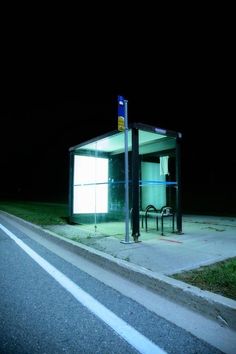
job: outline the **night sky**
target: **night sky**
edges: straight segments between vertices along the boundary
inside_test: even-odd
[[[74,46],[58,42],[51,47],[38,44],[26,49],[22,47],[16,59],[13,55],[5,58],[1,79],[1,174],[0,197],[26,200],[67,201],[68,189],[69,147],[105,133],[117,129],[117,95],[123,95],[128,101],[128,122],[140,122],[182,132],[182,164],[183,208],[184,212],[222,213],[228,215],[236,214],[236,179],[235,136],[233,124],[235,119],[234,99],[231,86],[232,64],[231,48],[228,42],[220,37],[218,32],[199,33],[195,31],[188,33],[173,34],[164,44],[159,40],[154,41],[155,35],[145,38],[135,37],[131,30],[126,41],[126,46],[122,47],[118,39],[113,40],[117,43],[111,48],[108,39],[103,46],[99,41],[88,42],[82,47],[80,41]]]

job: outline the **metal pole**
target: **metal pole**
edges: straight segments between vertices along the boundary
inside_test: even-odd
[[[126,100],[124,100],[125,106],[125,215],[125,241],[127,243],[129,243],[129,172],[128,153],[128,101]]]
[[[95,186],[94,184],[95,192],[95,214],[94,214],[95,216],[94,223],[95,221],[94,230],[96,236],[97,226],[97,206],[96,208],[97,200],[97,183],[96,185],[97,181],[97,141],[95,144],[96,148],[95,153]]]
[[[181,154],[181,148],[180,144],[181,140],[181,133],[178,133],[178,137],[176,139],[176,178],[177,182],[176,199],[177,205],[176,209],[177,229],[177,233],[179,234],[183,234],[182,227],[182,202],[181,198],[182,198],[181,178],[181,170],[180,166]]]

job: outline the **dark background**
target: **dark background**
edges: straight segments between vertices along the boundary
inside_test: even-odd
[[[78,26],[78,19],[68,28],[61,22],[56,28],[42,34],[42,22],[37,22],[41,26],[31,34],[30,29],[21,24],[12,34],[7,36],[2,58],[0,123],[1,137],[1,173],[0,198],[6,198],[51,201],[67,201],[68,189],[68,149],[72,146],[110,131],[117,129],[117,95],[123,95],[128,101],[129,122],[141,122],[163,128],[179,131],[183,134],[182,151],[183,211],[191,212],[232,215],[236,215],[235,198],[236,171],[234,122],[235,116],[233,89],[234,84],[233,67],[233,49],[231,41],[230,23],[207,18],[202,15],[183,21],[167,22],[160,26],[157,18],[149,17],[143,25],[143,18],[139,16],[135,24],[126,24],[126,30],[113,31],[112,24],[108,21],[105,26],[95,24],[91,33]]]

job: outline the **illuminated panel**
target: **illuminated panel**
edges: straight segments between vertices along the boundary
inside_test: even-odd
[[[154,181],[165,182],[165,175],[160,175],[160,165],[159,163],[147,162],[143,162],[141,163],[142,173],[142,180],[143,180],[147,182],[150,182],[148,183],[142,187],[142,205],[143,211],[149,204],[153,205],[157,208],[160,209],[161,207],[166,205],[166,185],[164,184],[157,185]]]
[[[74,155],[74,194],[73,213],[108,213],[108,159],[104,158],[100,158],[88,156],[82,156]]]

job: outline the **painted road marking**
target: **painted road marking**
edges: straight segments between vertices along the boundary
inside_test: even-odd
[[[5,227],[0,223],[0,228],[22,249],[37,263],[49,274],[63,287],[75,297],[81,304],[87,308],[109,326],[133,347],[141,353],[146,354],[168,354],[154,343],[112,312],[83,290],[77,285],[43,258]]]
[[[172,240],[170,239],[160,238],[159,240],[167,241],[168,242],[179,243],[183,243],[183,241]]]

